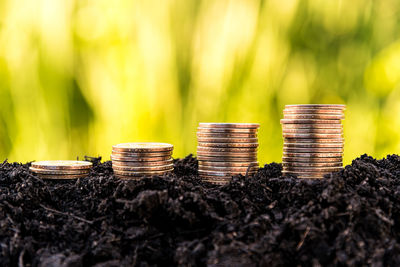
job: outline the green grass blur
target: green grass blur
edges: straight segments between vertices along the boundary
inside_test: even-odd
[[[364,152],[379,157],[400,151],[400,7],[396,0],[363,0],[343,1],[307,0],[221,0],[215,1],[174,0],[158,1],[52,0],[30,1],[1,0],[0,5],[0,159],[8,158],[11,162],[50,159],[72,159],[86,155],[109,157],[112,145],[123,142],[148,141],[170,142],[175,145],[174,157],[182,157],[196,150],[196,129],[198,122],[257,122],[261,123],[259,157],[260,163],[281,161],[282,139],[279,121],[285,104],[306,103],[347,103],[345,126],[345,164]]]

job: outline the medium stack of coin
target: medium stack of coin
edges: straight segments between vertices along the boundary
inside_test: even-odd
[[[344,119],[344,115],[345,105],[311,105],[286,105],[284,111],[284,117],[281,122],[284,141],[283,154],[283,173],[288,174],[295,175],[300,178],[322,178],[326,174],[343,169],[343,152],[344,144],[342,120]]]
[[[173,171],[173,160],[172,162],[173,145],[164,143],[121,143],[123,144],[114,145],[112,149],[112,153],[111,157],[113,170],[116,177],[123,179],[139,179],[145,176],[162,175],[165,173]]]
[[[259,166],[257,159],[258,140],[257,135],[259,124],[247,123],[200,123],[197,132],[197,138],[198,142],[197,151],[197,155],[199,167],[199,174],[204,181],[216,184],[224,184],[228,183],[233,175],[241,174],[243,175],[248,174],[252,175],[258,170]]]
[[[45,179],[74,179],[87,177],[89,173],[93,163],[86,161],[77,161],[67,160],[65,161],[57,160],[55,161],[47,161],[33,162],[29,170],[39,177]]]

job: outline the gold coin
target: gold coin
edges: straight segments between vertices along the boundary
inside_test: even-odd
[[[43,179],[63,180],[70,179],[75,179],[84,178],[88,177],[88,174],[74,175],[68,175],[56,174],[58,175],[52,174],[43,174],[35,173],[35,176],[40,178]]]
[[[241,157],[237,157],[211,156],[206,156],[198,155],[197,158],[199,161],[218,162],[252,162],[257,161],[257,156]]]
[[[132,152],[136,153],[145,152],[159,152],[172,151],[173,149],[173,145],[166,143],[157,143],[147,142],[144,142],[140,143],[126,143],[118,144],[113,146],[113,151],[126,152]]]
[[[258,129],[253,129],[235,128],[210,128],[198,127],[197,129],[197,133],[242,133],[253,134],[257,134]]]
[[[124,152],[112,151],[112,155],[114,156],[121,157],[164,157],[168,156],[171,157],[172,155],[172,151],[162,152]]]
[[[199,143],[243,143],[252,144],[256,144],[258,143],[258,139],[256,138],[210,138],[198,137],[198,139],[197,139]]]
[[[225,177],[228,176],[232,176],[241,174],[242,175],[246,175],[246,171],[242,172],[227,171],[221,172],[214,171],[202,170],[198,170],[199,175],[201,176],[205,175],[206,176],[217,176],[217,177],[221,176]],[[255,171],[249,171],[248,174],[254,174],[257,172]]]
[[[197,137],[204,138],[244,138],[251,138],[255,139],[257,138],[257,134],[243,133],[207,133],[197,132]]]
[[[285,105],[285,109],[328,109],[333,110],[337,109],[340,110],[344,110],[346,107],[346,105],[338,104],[296,104],[294,105]]]
[[[112,161],[112,165],[115,166],[124,167],[139,167],[158,166],[163,166],[173,164],[173,160],[171,158],[170,160],[160,161],[151,161],[147,162],[137,161],[139,162],[132,161],[126,162],[128,161]]]
[[[307,168],[312,167],[343,167],[343,163],[341,161],[339,162],[316,162],[312,163],[302,162],[283,162],[282,165],[284,167],[288,166],[299,167],[303,167]]]
[[[332,158],[324,157],[289,157],[283,156],[282,159],[283,162],[302,162],[309,163],[322,162],[326,163],[331,162],[342,163],[342,157],[330,157]]]
[[[282,127],[282,131],[285,135],[286,133],[297,134],[343,134],[343,129],[340,128],[336,129],[321,129],[315,128],[317,129],[310,128],[306,129],[302,129],[288,128]]]
[[[288,124],[284,123],[286,124],[281,124],[282,128],[285,129],[326,129],[343,129],[343,125],[341,124],[306,124],[294,123]]]
[[[140,171],[142,172],[136,171],[129,171],[113,170],[114,174],[124,176],[146,176],[161,175],[165,173],[173,171],[173,169],[168,169],[170,170],[156,171]]]
[[[283,137],[286,138],[297,138],[314,139],[312,138],[321,139],[334,139],[343,138],[343,134],[327,134],[311,133],[305,134],[287,133],[283,133]]]
[[[162,176],[171,172],[164,172],[164,173],[148,175],[140,175],[136,176],[128,175],[123,175],[115,174],[114,172],[114,176],[119,179],[124,180],[133,180],[137,181],[141,180],[145,178],[151,178],[153,176]]]
[[[340,120],[332,120],[314,119],[282,119],[280,120],[281,124],[340,124],[343,122]]]
[[[122,171],[137,172],[156,171],[162,171],[169,170],[173,169],[173,164],[161,166],[144,166],[140,167],[124,166],[117,166],[113,164],[112,168],[114,169],[112,170]]]
[[[31,165],[33,168],[38,169],[59,170],[72,170],[85,169],[89,169],[94,165],[90,162],[86,161],[65,160],[55,160],[53,161],[46,161],[32,162]]]
[[[197,154],[198,156],[202,156],[221,157],[233,157],[244,158],[257,157],[257,152],[249,152],[245,153],[233,152],[211,152],[199,151],[198,149]]]
[[[234,148],[247,149],[251,148],[253,149],[257,149],[259,145],[258,143],[210,143],[198,142],[198,147],[207,148],[211,147],[216,148]]]
[[[40,169],[31,167],[28,169],[32,172],[42,174],[62,175],[67,175],[71,174],[73,175],[88,174],[90,169],[86,169],[68,170],[58,170]]]
[[[290,109],[284,109],[283,112],[285,114],[300,114],[298,113],[305,114],[325,114],[330,115],[328,114],[337,115],[342,115],[344,114],[344,110],[325,109],[316,109],[296,108],[292,108]]]
[[[284,114],[284,119],[293,120],[306,120],[310,119],[327,120],[342,120],[345,118],[344,115],[335,115],[317,114]]]
[[[163,161],[170,160],[171,156],[150,157],[127,157],[117,156],[111,155],[111,160],[115,161],[128,162],[146,162],[159,161]]]
[[[284,137],[284,143],[298,143],[296,144],[305,143],[311,143],[313,144],[318,143],[322,144],[329,143],[333,144],[334,143],[342,144],[344,143],[344,139],[342,138],[328,139],[330,138],[313,138],[309,139],[305,138],[290,138]]]
[[[303,153],[326,153],[324,152],[333,153],[343,153],[345,149],[341,148],[289,148],[284,146],[283,150],[284,152]]]
[[[200,167],[199,165],[199,171],[207,171],[226,172],[237,172],[246,173],[247,171],[252,172],[256,171],[259,169],[258,166],[238,167],[223,167],[209,166],[205,166],[201,165]]]
[[[343,153],[299,153],[287,152],[283,152],[283,156],[286,157],[293,157],[297,158],[301,157],[306,158],[315,158],[313,157],[320,158],[325,158],[342,157],[343,155]]]
[[[199,127],[204,128],[230,128],[253,129],[257,129],[261,126],[257,123],[199,123]]]
[[[288,166],[284,166],[283,170],[286,171],[291,171],[301,173],[313,173],[318,172],[316,173],[326,172],[330,172],[339,171],[343,169],[343,167],[304,167]]]
[[[228,180],[216,180],[205,178],[201,180],[203,181],[203,182],[216,185],[224,185],[229,184],[230,181]]]

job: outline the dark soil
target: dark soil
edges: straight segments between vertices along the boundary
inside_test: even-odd
[[[378,161],[364,154],[340,172],[331,175],[322,180],[301,180],[290,177],[281,177],[281,164],[272,163],[261,168],[255,177],[236,176],[228,186],[215,186],[203,184],[197,176],[197,160],[191,156],[175,161],[175,171],[172,175],[139,181],[122,181],[113,177],[110,162],[100,163],[94,158],[95,166],[89,178],[69,181],[49,181],[36,178],[28,172],[29,164],[5,163],[0,165],[0,266],[154,266],[182,265],[255,266],[316,266],[349,265],[400,266],[400,156],[393,155]]]

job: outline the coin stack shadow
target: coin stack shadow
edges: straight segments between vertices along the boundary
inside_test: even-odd
[[[282,174],[288,174],[295,175],[299,178],[323,178],[324,175],[332,172],[341,170],[343,167],[343,158],[344,144],[342,120],[344,119],[344,115],[345,105],[286,105],[284,111],[284,117],[281,121],[283,138],[284,138],[283,156],[282,160],[283,168]]]
[[[164,174],[173,171],[173,162],[172,157],[173,149],[173,145],[164,143],[124,143],[113,146],[111,158],[113,171],[116,177],[123,179],[139,179],[145,176],[163,175]]]
[[[252,175],[258,170],[259,166],[257,158],[258,141],[257,132],[260,124],[244,123],[200,123],[197,132],[198,147],[197,145],[198,170],[199,174],[203,181],[215,184],[225,184],[229,182],[233,175],[241,174],[244,175]]]
[[[31,163],[30,171],[40,178],[45,179],[74,179],[83,178],[88,176],[93,163],[86,161],[62,160],[55,160],[53,161],[43,161],[35,162]]]

